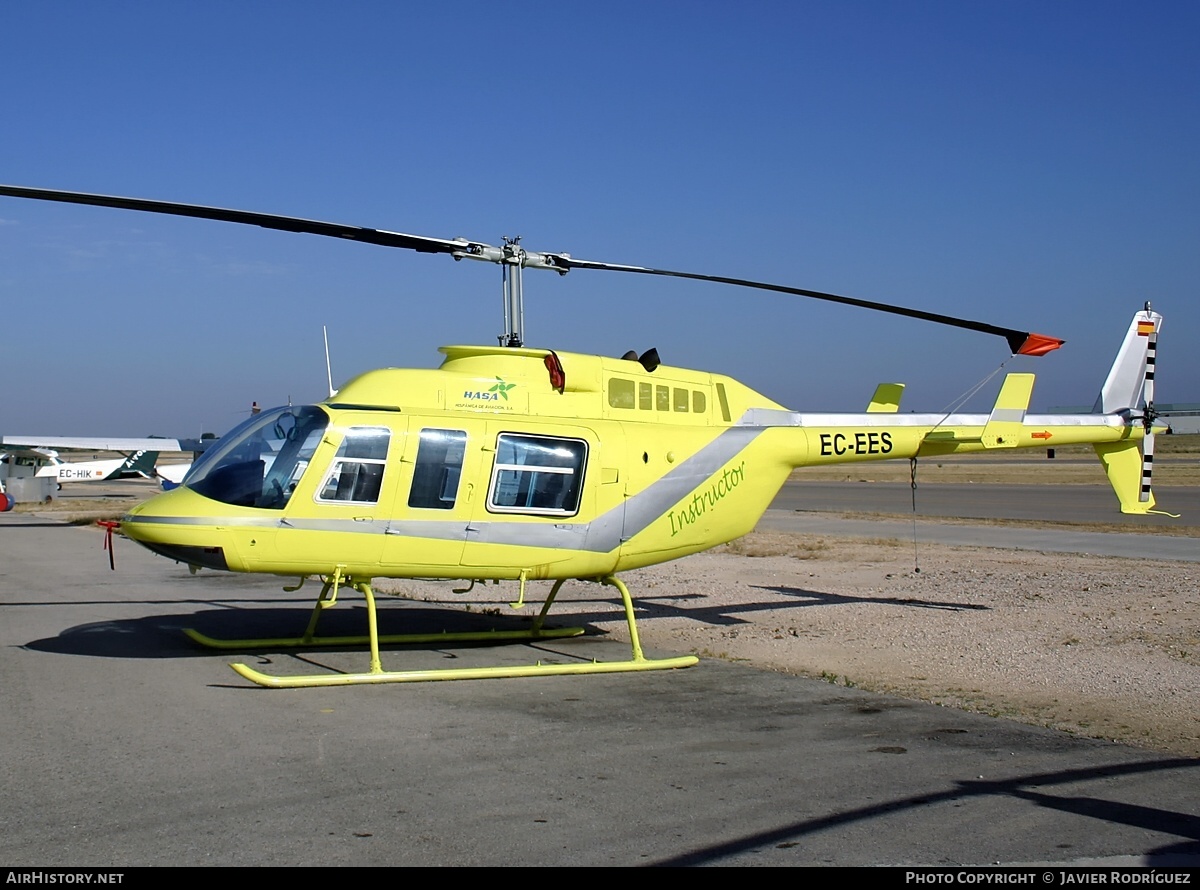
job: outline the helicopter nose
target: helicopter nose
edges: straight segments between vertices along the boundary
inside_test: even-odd
[[[121,518],[120,532],[155,553],[188,565],[221,570],[238,570],[236,558],[232,564],[228,557],[228,529],[221,527],[227,522],[214,514],[215,503],[182,486],[154,497],[132,508]]]

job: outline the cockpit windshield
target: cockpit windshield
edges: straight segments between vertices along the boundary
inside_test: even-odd
[[[314,406],[289,406],[266,411],[252,417],[223,437],[196,462],[184,483],[187,487],[208,498],[232,505],[268,509],[281,509],[286,505],[318,445],[329,421],[325,412]]]

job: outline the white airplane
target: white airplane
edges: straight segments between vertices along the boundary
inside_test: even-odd
[[[64,461],[54,449],[33,449],[45,455],[50,463],[37,469],[36,476],[55,478],[60,486],[65,483],[106,481],[129,478],[153,478],[156,474],[155,465],[159,456],[159,451],[139,450],[126,457],[85,461]]]
[[[186,463],[173,463],[155,467],[154,475],[162,481],[163,488],[168,490],[181,484],[183,479],[191,468],[192,462]]]
[[[199,443],[163,438],[120,438],[1,436],[0,441],[0,512],[8,511],[19,501],[43,502],[52,497],[52,492],[66,482],[99,481],[134,476],[149,478],[159,477],[177,484],[191,464],[176,464],[160,469],[154,468],[159,453],[200,450]],[[122,458],[76,462],[63,461],[58,453],[72,451],[109,451],[127,455]]]
[[[165,490],[178,486],[191,468],[192,462],[179,462],[156,465],[160,453],[188,453],[199,455],[218,439],[205,433],[198,439],[157,437],[129,438],[28,436],[0,436],[0,512],[9,511],[18,501],[43,502],[50,499],[54,490],[67,482],[103,481],[137,476],[160,480]],[[123,458],[77,462],[63,461],[58,452],[108,451],[123,454]],[[261,410],[257,402],[253,402],[249,413],[256,416]]]

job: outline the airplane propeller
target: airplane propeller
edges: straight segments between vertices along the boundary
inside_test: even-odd
[[[1012,354],[1042,355],[1064,344],[1062,339],[956,317],[819,291],[731,277],[583,260],[566,253],[533,252],[520,247],[520,238],[504,238],[501,247],[462,238],[444,239],[256,212],[144,199],[4,185],[0,185],[0,195],[14,197],[116,208],[246,224],[276,230],[320,235],[426,253],[447,253],[456,260],[469,259],[501,264],[504,274],[506,333],[499,339],[507,346],[523,345],[523,303],[521,270],[527,268],[553,270],[563,275],[575,268],[660,276],[727,284],[853,306],[1004,337]]]

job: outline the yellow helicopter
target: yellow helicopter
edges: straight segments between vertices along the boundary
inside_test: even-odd
[[[251,212],[121,197],[0,185],[0,195],[138,210],[249,224],[499,263],[504,273],[506,333],[498,346],[448,346],[438,369],[381,369],[359,375],[318,405],[280,407],[253,415],[198,458],[181,486],[132,508],[119,523],[122,534],[189,567],[319,578],[323,584],[307,628],[301,636],[258,640],[219,640],[188,631],[202,645],[230,649],[369,645],[369,666],[365,672],[275,677],[235,663],[237,673],[262,686],[287,687],[653,670],[691,666],[696,657],[646,658],[639,642],[632,596],[617,574],[712,548],[750,532],[794,469],[808,466],[1087,443],[1094,446],[1124,513],[1148,513],[1155,505],[1150,483],[1156,415],[1153,404],[1155,347],[1163,316],[1146,307],[1135,314],[1091,415],[1029,415],[1033,374],[1008,374],[990,414],[899,414],[901,384],[881,385],[864,413],[795,413],[724,375],[660,365],[656,352],[612,358],[524,346],[521,270],[608,270],[722,282],[875,309],[1005,337],[1013,354],[1041,355],[1063,343],[1055,338],[858,299],[747,280],[580,260],[563,253],[533,253],[507,238],[501,247],[461,239],[445,240]],[[582,628],[548,628],[544,621],[565,580],[597,581],[620,591],[630,634],[632,656],[624,661],[389,672],[380,664],[381,643],[530,640],[581,634]],[[372,580],[379,577],[519,581],[522,606],[528,581],[554,581],[541,610],[527,631],[380,636]],[[318,637],[318,620],[346,586],[362,594],[367,604],[368,634],[360,637]]]

